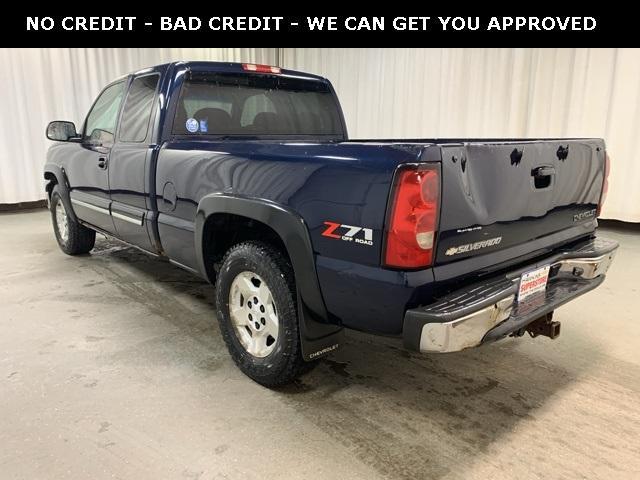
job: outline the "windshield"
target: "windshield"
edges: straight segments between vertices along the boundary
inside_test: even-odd
[[[193,74],[185,83],[182,88],[173,125],[173,134],[187,135],[256,136],[316,136],[343,139],[344,133],[338,104],[328,85],[322,81],[256,74]]]

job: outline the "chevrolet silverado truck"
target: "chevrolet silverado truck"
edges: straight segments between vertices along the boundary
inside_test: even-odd
[[[217,318],[222,336],[235,363],[247,376],[268,387],[290,382],[343,343],[344,328],[401,338],[407,349],[423,352],[453,352],[526,333],[556,338],[560,325],[551,318],[556,308],[602,284],[618,244],[596,236],[597,218],[607,192],[609,161],[602,139],[440,139],[350,140],[336,93],[327,78],[265,65],[181,61],[146,69],[115,80],[100,93],[78,132],[72,122],[54,121],[47,128],[47,138],[54,141],[48,152],[44,175],[55,236],[62,251],[70,255],[87,254],[94,246],[96,232],[109,235],[192,272],[215,285]]]

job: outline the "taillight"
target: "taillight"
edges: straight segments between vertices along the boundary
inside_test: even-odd
[[[246,71],[261,73],[281,74],[281,69],[278,67],[266,65],[256,64],[248,64],[244,63],[246,64],[242,64],[242,68]]]
[[[608,192],[608,178],[610,170],[610,158],[607,152],[605,152],[605,159],[604,176],[602,188],[600,197],[597,209],[597,216],[601,215],[600,214]]]
[[[404,167],[396,172],[395,182],[390,212],[387,222],[386,246],[384,261],[386,266],[401,268],[416,268],[429,266],[432,262],[434,253],[439,209],[440,189],[440,169],[438,164],[423,164],[416,166]]]

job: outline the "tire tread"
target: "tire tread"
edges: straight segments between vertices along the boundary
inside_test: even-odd
[[[252,240],[236,244],[227,251],[223,258],[216,284],[216,303],[218,311],[218,317],[223,338],[234,361],[243,372],[258,383],[270,387],[277,387],[290,383],[304,373],[312,369],[317,362],[307,362],[303,360],[299,336],[294,272],[287,258],[277,249],[266,243]],[[255,364],[249,354],[239,346],[227,312],[221,310],[226,303],[224,297],[229,294],[222,287],[225,268],[231,261],[239,258],[248,258],[255,262],[260,262],[265,272],[257,272],[268,284],[274,295],[284,296],[288,297],[285,305],[277,304],[279,317],[288,318],[288,328],[294,331],[287,331],[284,338],[287,342],[282,351],[282,359],[276,362],[276,366],[266,373],[263,366]],[[280,276],[284,281],[284,286],[288,291],[281,291],[282,284],[276,281],[276,276]]]
[[[62,195],[57,185],[52,189],[50,208],[55,236],[62,251],[71,256],[85,254],[91,251],[95,244],[96,232],[72,219],[67,211],[68,231],[68,239],[66,243],[62,241],[57,228],[55,208],[58,202],[62,201]]]

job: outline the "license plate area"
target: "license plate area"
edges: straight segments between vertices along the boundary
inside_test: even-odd
[[[536,269],[526,272],[521,275],[518,293],[518,300],[519,302],[537,293],[545,291],[547,286],[550,268],[550,264]]]

